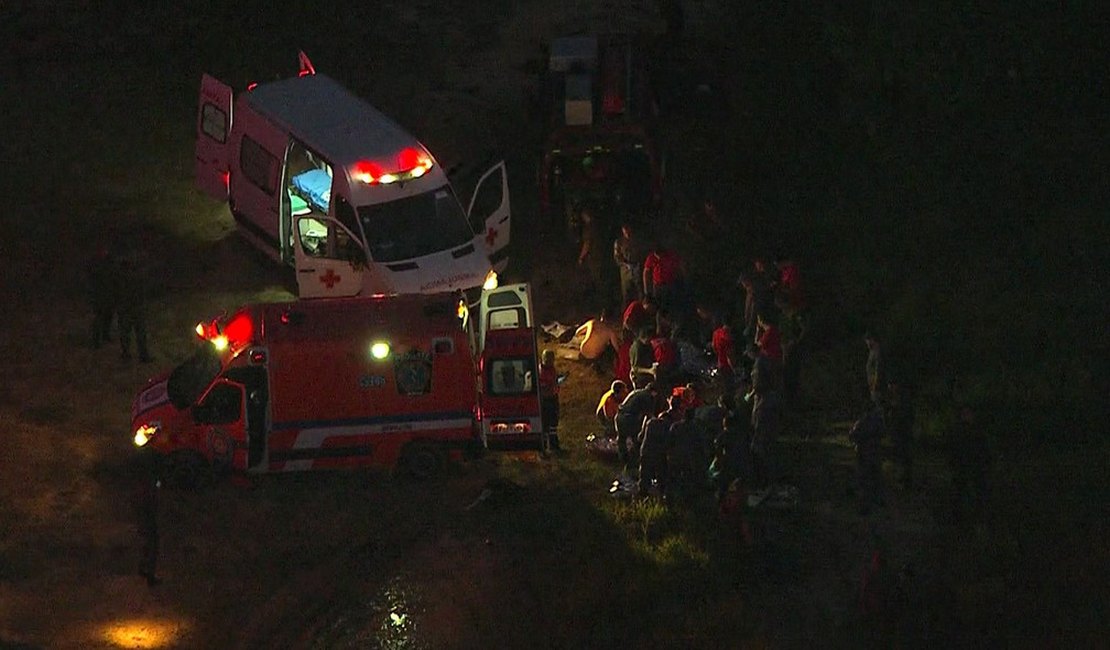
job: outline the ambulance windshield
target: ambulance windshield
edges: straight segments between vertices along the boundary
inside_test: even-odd
[[[377,262],[394,262],[407,260],[454,248],[470,242],[473,234],[458,201],[447,185],[442,188],[386,203],[359,207],[358,213],[372,259]]]
[[[167,394],[172,404],[179,409],[183,409],[193,405],[204,391],[216,378],[222,369],[220,355],[212,344],[204,344],[194,354],[172,371],[167,383]]]

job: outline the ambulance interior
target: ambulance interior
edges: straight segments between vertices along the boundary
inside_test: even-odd
[[[284,190],[289,201],[290,214],[296,225],[294,232],[306,253],[315,256],[326,256],[327,252],[328,229],[325,221],[309,218],[298,217],[318,215],[327,216],[331,199],[332,177],[332,166],[294,139],[287,154]],[[295,240],[289,243],[295,245]]]

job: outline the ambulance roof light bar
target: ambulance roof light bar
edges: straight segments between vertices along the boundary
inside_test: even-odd
[[[369,185],[386,184],[418,178],[427,173],[433,167],[433,162],[429,156],[413,147],[406,147],[399,152],[396,158],[394,166],[397,171],[389,172],[378,162],[365,160],[356,162],[351,169],[351,176],[356,180]]]

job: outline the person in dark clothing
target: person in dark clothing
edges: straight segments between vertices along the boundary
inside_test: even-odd
[[[134,333],[139,360],[144,364],[153,361],[148,348],[145,303],[147,291],[147,279],[142,272],[140,259],[137,253],[133,251],[121,256],[116,273],[117,287],[116,291],[117,299],[121,358],[129,361],[131,357],[131,338]]]
[[[642,265],[647,256],[647,245],[640,237],[631,223],[625,221],[621,226],[621,235],[615,239],[613,246],[613,258],[619,272],[621,297],[623,305],[629,305],[632,301],[640,299],[642,286]]]
[[[781,398],[778,392],[771,361],[758,349],[753,346],[748,351],[753,360],[753,367],[750,378],[751,384],[750,391],[744,396],[745,401],[752,404],[751,418],[752,432],[750,451],[753,485],[759,487],[751,496],[751,502],[758,504],[773,491],[775,482],[779,479],[776,455],[777,449],[777,439],[782,427],[782,417]]]
[[[987,497],[988,490],[987,475],[991,460],[991,454],[987,438],[980,427],[976,426],[974,410],[966,405],[959,409],[957,420],[948,431],[944,442],[952,474],[954,491],[953,514],[958,520],[969,512],[977,512]]]
[[[911,489],[913,482],[913,430],[915,417],[912,401],[899,383],[892,381],[888,383],[887,396],[884,416],[887,430],[893,443],[894,460],[901,467],[901,475],[899,481],[904,489]]]
[[[782,375],[783,395],[786,405],[791,408],[796,407],[800,396],[800,381],[803,350],[803,342],[806,332],[806,324],[800,308],[783,300],[778,303],[780,307],[780,330],[782,357]]]
[[[654,350],[651,341],[653,337],[654,329],[645,325],[638,333],[630,348],[630,362],[632,367],[630,379],[634,385],[653,381],[656,370]]]
[[[552,451],[561,451],[558,435],[558,429],[560,413],[559,404],[559,385],[558,376],[555,366],[555,355],[553,350],[547,349],[542,352],[539,374],[539,387],[541,410],[541,418],[544,427],[548,445]]]
[[[618,407],[614,420],[617,442],[618,458],[622,465],[625,474],[638,465],[639,437],[645,421],[654,413],[657,396],[654,384],[649,382],[629,392]]]
[[[667,464],[670,471],[670,488],[679,490],[685,493],[690,493],[703,482],[707,466],[701,445],[699,424],[695,419],[695,409],[681,407],[678,403],[682,399],[679,395],[671,398],[670,412],[675,413],[675,418],[670,428],[668,458]]]
[[[640,464],[638,481],[640,494],[646,494],[654,490],[664,496],[667,492],[669,476],[668,454],[671,443],[670,427],[675,421],[675,413],[669,409],[644,422],[640,452]]]
[[[89,261],[87,272],[87,276],[90,304],[93,311],[92,336],[92,348],[97,349],[103,344],[110,341],[110,333],[112,321],[116,313],[117,296],[114,284],[115,266],[107,248],[101,246]]]
[[[578,266],[585,267],[588,271],[590,286],[586,287],[586,295],[592,298],[596,308],[603,309],[611,308],[611,288],[607,278],[608,262],[604,242],[604,235],[605,225],[594,211],[589,209],[583,209],[580,216],[582,232],[582,239],[577,260]]]
[[[884,392],[887,384],[885,360],[883,356],[881,343],[878,336],[873,332],[867,332],[864,337],[864,341],[869,351],[866,363],[866,372],[869,392],[871,400],[875,405],[881,406],[884,398]]]
[[[769,315],[773,304],[773,294],[766,277],[759,273],[741,274],[738,284],[744,289],[745,295],[741,312],[743,316],[743,339],[747,342],[754,342],[757,335],[757,319],[760,314]]]
[[[853,426],[849,433],[849,440],[855,445],[857,456],[857,468],[859,508],[861,514],[868,514],[873,506],[882,506],[883,496],[881,472],[881,440],[885,433],[882,408],[874,404]]]
[[[139,535],[142,541],[142,548],[138,574],[152,587],[162,583],[157,574],[159,549],[158,514],[158,494],[161,486],[157,456],[152,452],[146,451],[136,461],[138,469],[135,479],[134,504]]]

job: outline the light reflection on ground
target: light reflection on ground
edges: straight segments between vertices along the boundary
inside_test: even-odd
[[[185,630],[185,624],[180,621],[149,619],[134,619],[114,622],[101,627],[100,637],[115,647],[133,649],[147,649],[173,647],[180,640]]]
[[[428,647],[419,639],[417,619],[422,612],[417,594],[408,586],[405,575],[397,575],[385,584],[376,597],[353,608],[334,622],[325,638],[317,638],[316,648],[365,648],[385,650],[418,650]]]

